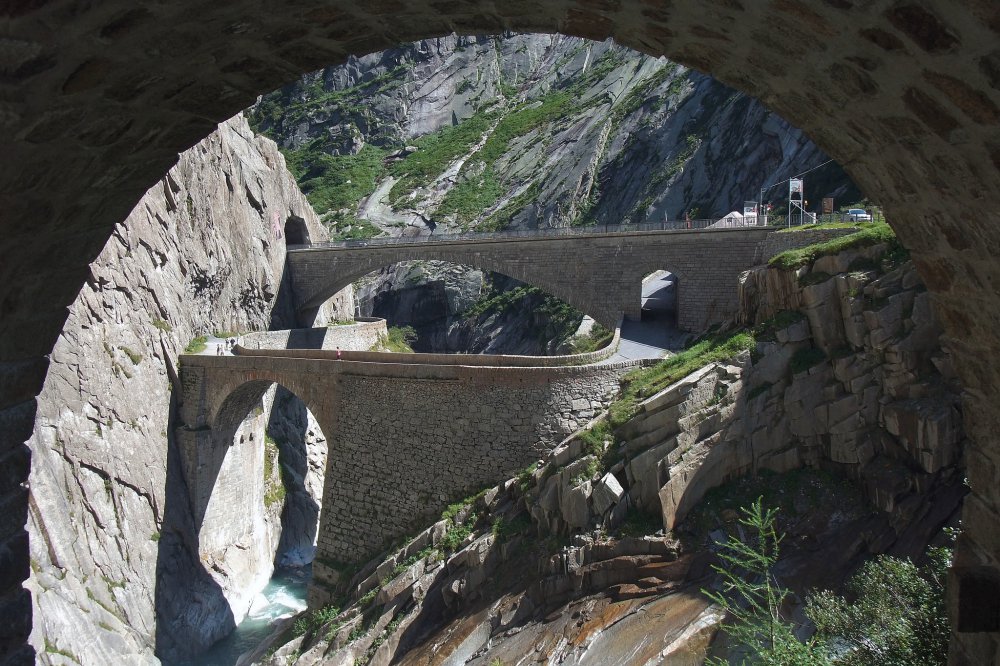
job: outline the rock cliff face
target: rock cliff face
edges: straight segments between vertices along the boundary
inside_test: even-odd
[[[30,528],[34,614],[32,639],[42,663],[64,663],[68,658],[84,664],[154,662],[153,653],[172,658],[210,643],[245,610],[247,588],[269,576],[278,539],[280,504],[264,506],[263,447],[235,446],[227,466],[255,481],[243,489],[230,520],[212,535],[195,533],[171,440],[172,393],[178,355],[193,337],[211,332],[261,330],[273,325],[294,325],[284,267],[286,230],[322,239],[326,235],[272,142],[254,135],[239,116],[187,152],[147,194],[105,248],[74,305],[53,354],[32,439]],[[354,312],[350,292],[333,299],[332,311]],[[243,429],[261,442],[267,418],[256,418]],[[192,550],[199,540],[221,544],[209,557]]]
[[[250,113],[253,126],[276,140],[288,154],[306,193],[329,221],[362,218],[393,234],[425,230],[427,226],[496,228],[655,221],[679,218],[687,211],[707,217],[725,215],[768,186],[826,161],[825,156],[799,132],[752,99],[665,59],[648,57],[608,41],[600,43],[557,35],[507,35],[500,37],[447,37],[424,41],[350,60],[347,64],[305,76],[302,80],[264,98]],[[809,198],[838,195],[857,197],[857,191],[836,164],[809,178]],[[780,201],[785,192],[776,189],[768,193],[769,200]]]

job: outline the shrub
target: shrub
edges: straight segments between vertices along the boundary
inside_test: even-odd
[[[185,348],[184,351],[189,354],[199,354],[207,348],[207,336],[197,336],[191,340]]]
[[[315,631],[323,625],[335,619],[341,610],[336,606],[330,605],[319,609],[312,611],[297,619],[293,626],[293,635],[298,636]]]
[[[602,349],[608,345],[614,337],[614,331],[610,330],[599,324],[595,323],[589,334],[581,336],[574,336],[570,341],[572,348],[572,352],[577,354],[595,351]]]
[[[819,634],[848,644],[849,648],[837,663],[853,666],[892,664],[946,664],[950,629],[945,604],[947,572],[950,562],[950,548],[933,548],[928,552],[929,562],[925,567],[918,567],[908,560],[883,555],[864,564],[846,585],[851,600],[824,590],[809,596],[805,613],[815,624]]]
[[[383,351],[399,353],[414,353],[411,344],[418,337],[412,326],[394,327],[388,328],[386,337],[381,338],[374,348],[378,351]]]
[[[152,325],[156,328],[164,332],[168,333],[172,331],[172,326],[167,322],[159,318],[154,318],[152,321]]]
[[[722,628],[732,641],[749,651],[750,662],[780,666],[830,664],[824,645],[815,641],[802,643],[797,640],[790,625],[782,621],[779,611],[790,592],[778,584],[772,571],[779,558],[779,549],[783,536],[778,534],[775,527],[776,510],[762,508],[762,500],[758,499],[748,508],[743,508],[743,516],[739,521],[748,533],[746,540],[729,538],[718,555],[724,564],[711,566],[722,579],[720,591],[701,591],[725,610],[729,620]],[[705,662],[716,666],[728,666],[729,660],[714,658]]]
[[[133,365],[138,365],[141,361],[143,357],[141,353],[136,352],[128,347],[124,346],[120,346],[119,349],[129,358]]]
[[[856,233],[836,238],[804,247],[785,251],[776,255],[769,260],[769,266],[790,270],[810,263],[820,256],[835,254],[850,248],[863,247],[884,243],[888,245],[886,254],[892,256],[896,260],[905,259],[908,255],[907,251],[901,246],[891,228],[885,222],[867,225],[858,225],[864,228]]]

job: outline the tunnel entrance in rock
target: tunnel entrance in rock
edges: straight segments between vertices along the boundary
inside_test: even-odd
[[[287,246],[299,246],[311,244],[308,228],[305,220],[298,216],[292,215],[287,218],[284,229],[285,242]]]

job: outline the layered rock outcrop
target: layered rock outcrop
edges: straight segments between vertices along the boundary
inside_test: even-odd
[[[633,458],[627,470],[638,505],[661,510],[665,528],[672,528],[708,490],[724,480],[764,469],[784,471],[804,465],[833,468],[864,483],[875,506],[891,514],[899,510],[928,512],[928,530],[941,523],[955,505],[956,496],[935,509],[919,500],[934,487],[961,487],[960,457],[964,440],[959,393],[947,352],[941,349],[941,329],[930,306],[929,297],[909,261],[886,272],[887,246],[878,245],[820,258],[793,271],[761,266],[744,275],[741,303],[746,323],[760,326],[755,353],[705,368],[643,403],[638,414],[621,433]],[[651,462],[657,461],[657,474],[650,478]]]
[[[30,529],[34,615],[32,639],[42,664],[71,657],[80,663],[154,662],[153,653],[169,657],[196,650],[216,640],[249,605],[250,586],[267,579],[279,537],[280,505],[264,506],[263,455],[263,447],[233,447],[232,471],[258,481],[243,488],[239,506],[247,510],[212,537],[223,547],[201,562],[192,545],[209,537],[194,530],[173,449],[171,418],[177,356],[194,337],[212,332],[263,330],[273,324],[294,325],[284,267],[286,226],[322,240],[324,232],[272,141],[255,136],[241,117],[236,117],[192,149],[144,197],[95,262],[53,352],[32,440]],[[350,292],[333,299],[332,312],[354,313]],[[244,428],[261,442],[267,419],[261,416]]]

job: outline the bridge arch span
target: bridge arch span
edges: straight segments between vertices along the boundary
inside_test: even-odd
[[[655,270],[666,269],[678,278],[677,321],[680,328],[697,332],[736,313],[738,275],[756,263],[772,231],[762,226],[693,231],[668,230],[625,233],[606,231],[576,235],[454,240],[416,240],[411,243],[315,246],[311,248],[289,250],[288,259],[301,324],[308,325],[320,305],[350,283],[384,267],[408,260],[436,260],[471,266],[505,275],[539,288],[567,302],[612,329],[623,315],[632,319],[640,319],[642,279]]]
[[[445,252],[437,253],[432,257],[417,250],[412,256],[389,262],[370,270],[366,268],[359,268],[343,275],[338,274],[336,278],[319,289],[301,309],[309,313],[317,301],[321,304],[345,287],[369,275],[405,261],[418,260],[431,260],[440,261],[502,275],[539,289],[573,306],[585,314],[600,320],[610,317],[610,321],[605,323],[612,328],[617,321],[617,314],[595,311],[593,299],[588,298],[589,293],[563,280],[551,278],[549,271],[538,270],[525,261],[511,262],[484,257],[464,257],[459,260]],[[308,314],[302,319],[309,319]]]

